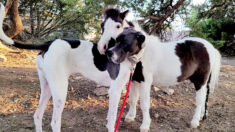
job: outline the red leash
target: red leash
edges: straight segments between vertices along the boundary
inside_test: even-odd
[[[132,79],[133,73],[132,71],[130,74],[130,78],[128,84],[126,94],[124,99],[123,102],[119,116],[117,121],[116,124],[114,132],[117,132],[119,125],[120,121],[124,108],[126,102],[130,87]]]

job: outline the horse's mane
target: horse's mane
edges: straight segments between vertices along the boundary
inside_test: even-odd
[[[161,41],[158,36],[154,35],[150,35],[143,30],[137,21],[132,21],[132,23],[134,26],[134,28],[135,30],[140,32],[145,35],[146,39],[145,42],[148,43],[154,43],[158,44],[162,42]]]

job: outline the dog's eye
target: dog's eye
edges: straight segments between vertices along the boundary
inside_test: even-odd
[[[130,47],[128,46],[126,46],[122,49],[126,52],[129,52],[130,51]]]
[[[118,30],[120,27],[120,25],[115,26],[117,27]]]

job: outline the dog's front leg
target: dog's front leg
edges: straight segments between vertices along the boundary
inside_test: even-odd
[[[120,98],[123,87],[124,86],[118,85],[116,86],[111,86],[109,90],[109,108],[107,118],[107,125],[106,127],[108,128],[108,132],[112,132],[114,131],[114,127],[116,119],[117,111]],[[113,84],[115,84],[114,82]],[[117,87],[118,86],[120,87]]]
[[[113,132],[114,130],[115,123],[117,114],[118,105],[119,103],[122,90],[127,82],[129,77],[130,71],[128,67],[123,67],[121,66],[119,74],[117,78],[116,79],[111,81],[111,85],[109,91],[109,108],[107,118],[107,124],[108,132]]]

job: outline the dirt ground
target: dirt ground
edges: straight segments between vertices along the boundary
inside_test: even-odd
[[[151,107],[150,112],[152,120],[150,132],[169,132],[180,131],[185,132],[193,131],[197,132],[201,131],[206,132],[218,131],[225,132],[235,132],[235,66],[223,65],[221,70],[219,86],[209,98],[209,115],[207,119],[201,122],[200,128],[192,129],[188,126],[194,113],[195,103],[195,90],[190,82],[186,81],[178,85],[172,87],[176,92],[172,95],[168,95],[161,91],[151,91]],[[33,114],[38,104],[40,94],[39,83],[35,66],[35,59],[37,52],[33,51],[17,50],[10,51],[8,50],[0,50],[0,53],[5,55],[6,59],[0,59],[0,132],[30,132],[34,131]],[[108,96],[96,96],[93,91],[97,88],[97,84],[82,77],[72,76],[69,81],[69,88],[66,105],[62,118],[62,132],[103,132],[107,131],[105,127],[106,121],[106,116],[108,108]],[[142,119],[141,111],[138,104],[138,108],[136,121],[130,124],[126,124],[123,122],[124,117],[120,123],[120,132],[138,132]],[[43,120],[43,130],[46,132],[51,131],[50,123],[52,112],[52,101],[50,101],[46,110]],[[127,112],[129,106],[127,105],[124,111],[123,118]],[[120,102],[119,107],[120,108],[122,102]]]

